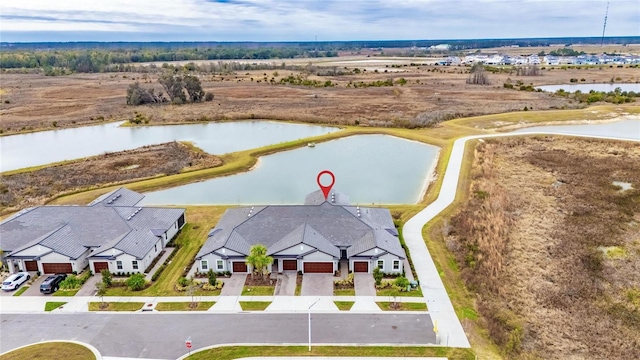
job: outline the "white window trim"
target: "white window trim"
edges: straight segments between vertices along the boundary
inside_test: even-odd
[[[216,270],[221,271],[225,270],[224,269],[224,260],[219,259],[217,260],[216,261]]]
[[[132,268],[133,270],[137,270],[139,269],[139,265],[137,260],[132,260]]]
[[[209,271],[208,260],[201,260],[200,262],[200,266],[202,271]]]
[[[123,270],[123,262],[121,261],[116,261],[116,264],[117,270]]]
[[[400,270],[400,260],[393,260],[392,265],[392,269],[395,270]],[[397,267],[396,265],[397,263]]]
[[[385,260],[381,259],[380,260],[376,260],[376,267],[380,269],[382,271],[384,271],[385,265]],[[382,267],[379,266],[380,262],[382,262]]]

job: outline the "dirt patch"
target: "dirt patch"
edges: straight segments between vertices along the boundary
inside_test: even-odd
[[[640,156],[640,144],[629,142],[601,141],[554,137],[534,137],[486,141],[478,146],[472,176],[471,197],[460,212],[452,218],[446,245],[455,253],[466,283],[477,295],[477,304],[492,337],[511,358],[593,358],[626,359],[636,357],[640,350],[640,199]],[[633,188],[623,192],[613,181],[631,183]],[[615,249],[615,255],[605,255],[602,248]]]
[[[270,278],[269,276],[253,275],[247,275],[245,282],[245,286],[271,286],[275,284],[275,280]]]
[[[3,175],[0,181],[0,212],[5,213],[15,211],[26,207],[40,205],[61,194],[71,192],[75,190],[128,182],[141,179],[218,166],[222,164],[222,160],[215,156],[204,153],[184,144],[175,142],[147,146],[132,150],[110,153],[69,162],[56,166],[46,167],[35,171]]]

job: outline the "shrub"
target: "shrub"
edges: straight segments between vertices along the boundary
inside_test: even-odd
[[[101,272],[102,278],[102,283],[103,283],[105,288],[107,288],[111,286],[112,284],[112,276],[111,272],[107,269],[103,269]]]
[[[79,278],[75,275],[69,275],[61,282],[59,286],[61,289],[65,289],[69,290],[78,289],[82,284]]]
[[[394,284],[395,286],[399,287],[401,291],[406,291],[407,288],[410,284],[409,280],[405,277],[404,276],[400,276],[395,279]]]
[[[126,280],[126,284],[130,290],[135,291],[139,291],[144,289],[146,285],[146,283],[145,279],[143,275],[139,273],[137,273],[132,275]]]
[[[214,98],[214,94],[210,92],[206,92],[204,100],[208,102],[213,100]]]
[[[217,281],[215,272],[211,269],[210,269],[207,274],[208,279],[208,283],[211,285],[216,285]]]
[[[178,279],[178,285],[184,287],[188,286],[189,282],[189,281],[186,277],[182,277]]]
[[[384,274],[380,269],[376,267],[373,272],[373,276],[375,280],[376,285],[381,285],[382,280],[384,276]]]
[[[355,274],[351,273],[344,279],[334,280],[334,287],[353,287],[354,283],[354,275]]]

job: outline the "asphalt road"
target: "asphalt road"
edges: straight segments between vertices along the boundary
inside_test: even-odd
[[[308,344],[308,329],[307,314],[157,314],[107,314],[83,313],[79,314],[2,314],[0,328],[0,354],[17,347],[46,340],[74,340],[88,343],[96,347],[103,356],[167,359],[174,359],[187,353],[184,340],[191,336],[193,350],[217,344],[238,343],[267,343]],[[393,344],[432,344],[436,342],[432,322],[429,314],[312,314],[312,343]]]

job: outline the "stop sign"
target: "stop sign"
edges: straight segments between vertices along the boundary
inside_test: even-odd
[[[187,348],[190,349],[191,349],[192,345],[192,342],[190,340],[186,340],[185,343]]]

